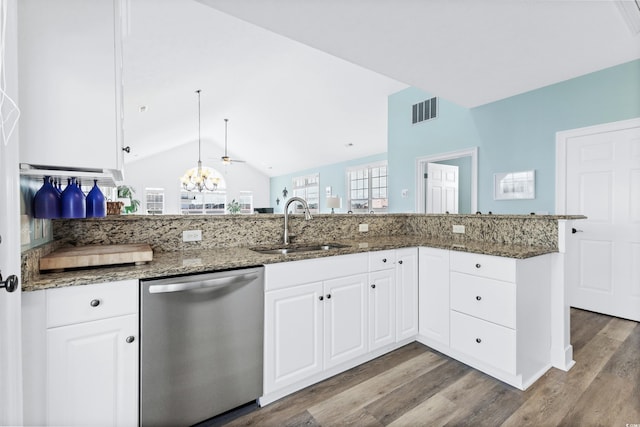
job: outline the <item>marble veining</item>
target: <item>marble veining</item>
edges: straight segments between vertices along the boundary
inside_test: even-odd
[[[525,258],[558,251],[558,220],[584,219],[580,216],[476,215],[435,215],[413,214],[335,215],[315,215],[313,220],[305,221],[302,215],[291,215],[290,231],[293,236],[292,245],[314,243],[341,243],[347,247],[328,251],[306,252],[283,255],[267,255],[252,251],[249,247],[282,245],[283,215],[167,216],[120,216],[81,220],[53,220],[54,242],[23,252],[22,257],[23,291],[114,281],[136,278],[152,278],[253,266],[274,263],[378,250],[417,246],[425,246],[515,258]],[[126,243],[148,243],[154,250],[154,260],[148,264],[86,269],[57,273],[38,273],[39,258],[64,245],[121,244]],[[202,229],[202,242],[182,242],[182,230]],[[465,226],[465,234],[453,234],[452,229],[453,224]],[[369,224],[369,231],[365,233],[358,232],[358,224]]]

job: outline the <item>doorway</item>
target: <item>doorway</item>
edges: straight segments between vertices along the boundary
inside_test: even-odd
[[[431,201],[431,207],[429,204],[429,198],[434,196],[434,192],[429,189],[429,174],[425,179],[425,173],[428,174],[429,164],[454,166],[458,166],[458,193],[455,198],[458,206],[456,213],[467,214],[475,213],[477,210],[477,169],[478,171],[477,147],[472,147],[467,149],[421,157],[416,159],[416,200],[415,211],[418,213],[443,213],[447,211],[454,213],[451,209],[441,209],[442,212],[437,212],[436,202]],[[444,201],[447,202],[447,199],[442,197],[438,200]],[[451,191],[449,191],[449,200],[451,200]],[[436,191],[435,194],[443,194]]]
[[[557,160],[556,183],[556,214],[584,214],[588,219],[576,221],[571,235],[567,240],[567,274],[566,285],[567,299],[570,306],[633,320],[640,321],[640,196],[640,118],[556,133]]]

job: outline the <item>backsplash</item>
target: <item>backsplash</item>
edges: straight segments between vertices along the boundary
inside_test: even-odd
[[[488,215],[361,214],[321,214],[306,222],[302,215],[290,215],[290,234],[294,236],[291,243],[329,242],[337,240],[360,239],[366,236],[416,235],[450,239],[456,242],[476,241],[544,247],[557,250],[558,240],[558,216]],[[75,245],[104,244],[149,243],[156,252],[176,251],[192,249],[211,249],[224,247],[276,245],[283,241],[283,215],[250,215],[199,216],[170,215],[164,216],[118,216],[95,219],[53,220],[53,240],[65,240]],[[202,230],[202,240],[198,242],[182,242],[183,230]],[[466,234],[453,234],[451,228],[455,225],[464,225]],[[359,232],[359,224],[368,224],[368,233]]]

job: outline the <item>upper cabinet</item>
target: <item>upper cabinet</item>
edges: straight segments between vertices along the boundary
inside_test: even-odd
[[[122,66],[122,0],[19,0],[18,5],[19,41],[19,106],[21,110],[20,129],[20,163],[68,169],[96,169],[113,171],[116,180],[121,180],[124,156],[122,119],[123,115]]]

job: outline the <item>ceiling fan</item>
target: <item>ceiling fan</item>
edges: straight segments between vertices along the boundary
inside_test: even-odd
[[[227,147],[227,131],[228,123],[229,119],[226,118],[224,119],[225,123],[225,144],[224,155],[221,157],[223,164],[228,165],[228,164],[237,163],[244,163],[246,162],[242,160],[232,159],[228,156]]]

